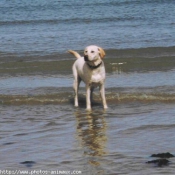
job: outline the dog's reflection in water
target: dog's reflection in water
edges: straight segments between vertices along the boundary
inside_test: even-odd
[[[80,146],[82,147],[84,154],[84,155],[89,157],[89,163],[95,165],[99,165],[99,157],[100,157],[106,154],[106,153],[105,149],[107,140],[106,133],[106,128],[107,128],[104,116],[105,113],[103,112],[89,112],[81,113],[80,111],[76,111],[75,116],[76,114],[77,124],[77,134],[80,141]]]

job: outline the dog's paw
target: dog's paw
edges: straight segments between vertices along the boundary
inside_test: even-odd
[[[87,111],[91,111],[92,110],[91,107],[87,107],[86,109]]]
[[[108,106],[106,105],[105,104],[104,109],[108,109]]]

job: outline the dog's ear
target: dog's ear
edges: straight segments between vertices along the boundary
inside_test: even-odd
[[[100,47],[98,48],[100,56],[102,59],[103,59],[105,55],[105,51]]]

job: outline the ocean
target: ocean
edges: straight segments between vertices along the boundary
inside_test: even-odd
[[[121,175],[147,175],[174,174],[175,166],[175,159],[170,157],[168,165],[149,164],[145,162],[153,160],[152,154],[164,153],[169,152],[175,156],[175,118],[175,29],[175,1],[171,0],[142,0],[99,0],[95,1],[65,0],[27,0],[0,0],[0,7],[0,129],[0,173],[26,174],[25,170],[29,174],[50,174]],[[106,80],[105,85],[108,110],[103,110],[98,89],[94,93],[94,101],[92,105],[92,111],[86,111],[85,88],[84,84],[80,84],[79,96],[80,106],[76,109],[73,104],[74,100],[72,66],[76,59],[66,51],[70,49],[75,50],[82,55],[85,47],[92,44],[102,47],[107,54],[104,60],[106,71]]]

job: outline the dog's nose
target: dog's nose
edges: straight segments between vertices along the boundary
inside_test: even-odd
[[[85,61],[89,61],[88,58],[88,56],[86,55],[84,55],[84,59]]]

